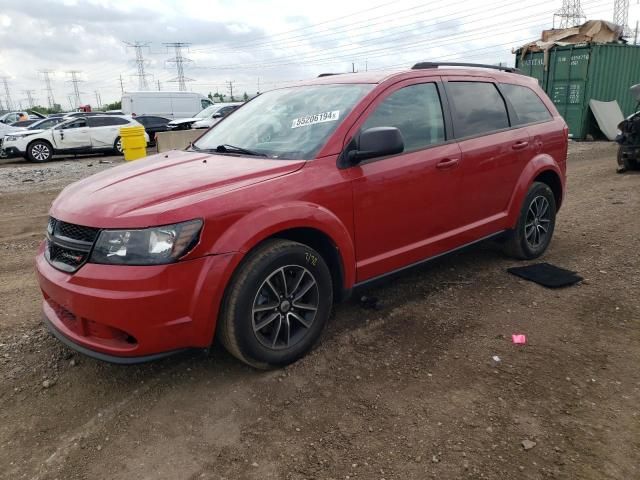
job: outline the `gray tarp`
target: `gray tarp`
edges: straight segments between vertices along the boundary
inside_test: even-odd
[[[589,103],[591,109],[601,130],[609,140],[614,140],[617,134],[617,126],[624,118],[619,105],[616,101],[605,102],[591,99]]]

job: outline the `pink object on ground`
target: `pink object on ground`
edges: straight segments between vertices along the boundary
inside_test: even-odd
[[[522,345],[526,344],[526,335],[522,334],[513,334],[512,336],[512,340],[514,344],[522,344]]]

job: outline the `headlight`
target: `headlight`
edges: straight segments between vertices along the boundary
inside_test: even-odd
[[[90,262],[103,264],[146,265],[154,265],[171,263],[176,261],[191,250],[197,243],[203,222],[198,219],[176,224],[137,230],[102,230],[92,252]]]
[[[17,141],[19,137],[15,136],[13,136],[9,135],[5,137],[5,141]]]

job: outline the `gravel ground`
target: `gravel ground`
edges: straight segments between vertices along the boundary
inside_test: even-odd
[[[504,257],[492,243],[455,254],[366,293],[379,299],[381,310],[365,309],[355,300],[337,306],[321,343],[310,355],[286,369],[257,373],[215,347],[210,355],[187,355],[147,365],[124,367],[101,363],[69,351],[46,333],[40,322],[40,296],[32,270],[34,251],[43,235],[49,203],[66,184],[114,164],[100,164],[106,157],[63,160],[45,166],[6,162],[0,166],[0,197],[3,211],[0,226],[0,479],[356,479],[633,479],[640,478],[640,257],[639,252],[640,174],[615,175],[615,149],[610,143],[573,143],[570,148],[568,197],[560,212],[554,241],[542,260],[579,272],[586,280],[573,287],[551,291],[506,274],[505,269],[518,263]],[[529,342],[524,347],[511,344],[511,333],[526,333]]]

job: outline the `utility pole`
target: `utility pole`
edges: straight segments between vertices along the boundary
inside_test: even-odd
[[[191,59],[187,58],[182,55],[182,49],[188,47],[191,43],[177,42],[173,42],[171,43],[162,43],[168,48],[173,48],[175,53],[175,57],[165,61],[168,63],[174,63],[177,71],[177,76],[169,82],[178,82],[179,91],[186,91],[186,81],[193,81],[193,79],[185,77],[184,72],[184,64],[192,61]]]
[[[355,64],[356,63],[352,62],[352,73],[355,73]]]
[[[70,95],[68,95],[68,99],[70,107],[70,110],[74,110],[73,102],[72,100],[72,96]]]
[[[631,37],[632,34],[628,24],[629,0],[614,0],[614,4],[613,23],[622,27],[622,36],[626,38]]]
[[[103,107],[102,106],[101,97],[99,93],[96,89],[95,94],[97,106],[99,108]]]
[[[233,92],[233,85],[234,81],[228,81],[226,82],[227,86],[227,89],[229,92],[231,99],[232,103],[234,101]]]
[[[53,73],[51,70],[43,70],[39,72],[43,75],[45,83],[47,95],[47,100],[49,108],[52,109],[55,107],[55,102],[52,88],[51,83],[50,74]]]
[[[639,22],[640,21],[636,21],[635,33],[634,38],[634,45],[637,45],[638,36]]]
[[[122,74],[120,74],[119,79],[121,89],[121,93],[124,93],[124,88]]]
[[[259,94],[260,92],[260,77],[258,77],[257,80],[257,92],[255,93]]]
[[[71,80],[69,80],[73,86],[73,95],[75,99],[76,107],[80,106],[82,102],[81,101],[79,87],[79,82],[81,82],[77,75],[82,72],[73,70],[66,72],[71,75]]]
[[[157,80],[157,87],[158,91],[161,91],[161,85],[160,80]]]
[[[553,23],[554,28],[556,28],[556,17],[559,17],[559,24],[557,28],[562,29],[572,27],[583,23],[586,17],[581,7],[580,0],[563,0],[563,4],[560,10],[554,14]]]
[[[34,94],[35,90],[24,90],[23,92],[27,97],[27,101],[29,105],[29,108],[33,108],[35,101],[34,103],[33,92]]]
[[[0,78],[3,82],[5,93],[5,102],[8,110],[13,110],[13,103],[11,98],[10,91],[8,83],[8,77],[0,77]]]
[[[137,41],[132,43],[130,42],[124,42],[128,47],[132,47],[135,51],[136,57],[135,61],[137,69],[137,74],[133,76],[138,76],[138,86],[139,90],[144,91],[149,90],[149,85],[147,79],[149,75],[145,73],[145,67],[146,63],[143,57],[143,48],[147,48],[149,45],[149,43],[141,42]]]

